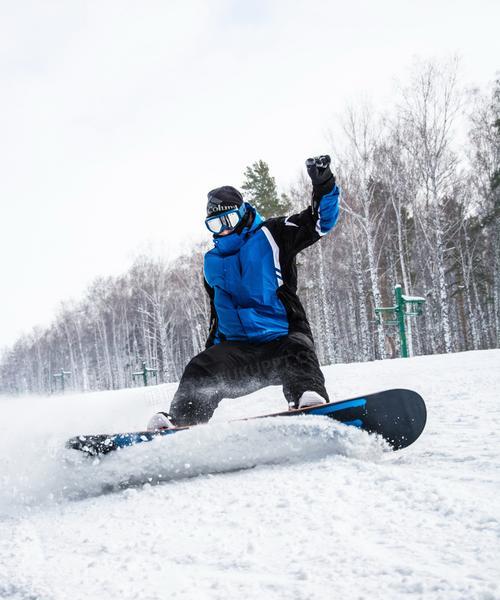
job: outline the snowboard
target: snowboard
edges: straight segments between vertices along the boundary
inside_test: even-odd
[[[414,391],[403,389],[391,389],[350,399],[253,417],[237,420],[243,420],[279,417],[300,417],[310,415],[328,417],[347,425],[360,428],[368,432],[381,435],[393,450],[399,450],[412,444],[422,434],[426,421],[426,407],[423,398]],[[119,449],[150,441],[161,436],[175,435],[197,426],[150,431],[142,431],[108,434],[79,435],[66,441],[66,447],[81,451],[90,456],[100,456]]]

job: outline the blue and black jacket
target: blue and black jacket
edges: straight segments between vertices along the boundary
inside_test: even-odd
[[[265,343],[294,332],[302,332],[312,337],[311,330],[303,307],[297,295],[297,278],[296,255],[302,250],[311,245],[332,229],[337,221],[339,212],[339,190],[336,185],[332,191],[322,197],[316,211],[310,206],[301,212],[287,217],[271,218],[265,221],[250,204],[246,205],[250,215],[249,223],[241,232],[214,238],[214,248],[206,253],[204,263],[205,286],[211,301],[210,331],[206,347],[225,341],[241,341],[255,343]]]

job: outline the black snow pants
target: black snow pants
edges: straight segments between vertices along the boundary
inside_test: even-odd
[[[282,385],[285,397],[289,404],[296,407],[300,397],[304,391],[315,391],[328,401],[324,377],[321,371],[312,339],[303,333],[293,333],[264,344],[226,341],[210,347],[193,358],[186,367],[169,411],[175,424],[179,426],[191,425],[207,422],[212,416],[222,398],[235,398],[251,393],[268,385]]]

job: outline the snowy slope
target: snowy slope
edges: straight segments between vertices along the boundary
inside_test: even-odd
[[[381,441],[355,429],[337,425],[321,418],[266,420],[227,425],[226,419],[285,407],[279,388],[270,388],[242,399],[222,402],[214,418],[214,424],[117,453],[94,463],[61,446],[69,434],[141,428],[151,413],[167,406],[175,386],[48,398],[0,398],[0,597],[14,600],[172,598],[199,599],[401,599],[500,600],[500,350],[325,367],[329,391],[336,400],[389,387],[410,387],[425,397],[429,413],[426,431],[413,446],[397,453],[386,452]]]

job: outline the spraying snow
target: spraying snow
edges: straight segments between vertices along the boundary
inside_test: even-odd
[[[310,416],[292,420],[284,417],[264,419],[255,421],[209,424],[168,437],[157,438],[150,443],[122,449],[108,456],[93,459],[80,453],[64,448],[64,438],[52,438],[44,443],[30,444],[11,448],[1,482],[4,502],[3,511],[16,513],[21,505],[34,506],[49,502],[79,499],[145,484],[153,484],[205,474],[226,472],[251,468],[260,465],[301,462],[318,459],[333,454],[368,460],[379,460],[384,450],[390,451],[383,439],[363,432],[355,428],[333,423],[327,418]]]

